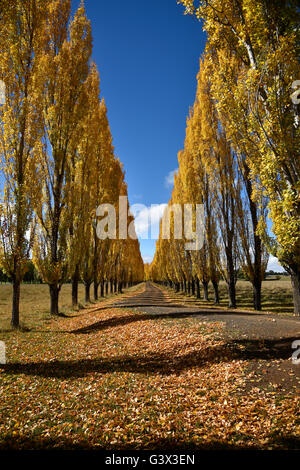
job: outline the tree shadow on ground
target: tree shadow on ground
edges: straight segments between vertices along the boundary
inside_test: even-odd
[[[210,451],[227,454],[231,451],[240,451],[243,453],[250,453],[267,449],[272,447],[278,450],[300,450],[300,439],[292,435],[283,434],[272,437],[262,446],[247,444],[248,436],[244,436],[245,443],[232,443],[219,440],[206,440],[205,442],[197,444],[186,440],[173,438],[168,439],[163,438],[148,442],[145,436],[145,442],[129,443],[120,442],[114,446],[108,445],[96,445],[91,442],[92,435],[85,439],[83,438],[74,440],[66,438],[62,436],[56,437],[27,437],[9,436],[0,443],[0,451],[29,450],[41,450],[56,451],[69,450],[86,451],[86,450],[98,452],[104,451],[109,452],[107,456],[111,456],[110,452],[123,452],[130,451],[132,456],[136,456],[135,451],[144,451],[143,458],[148,455],[148,458],[155,451],[162,451],[171,453],[204,451],[208,454]],[[260,451],[260,458],[264,456]],[[241,433],[236,437],[241,438]],[[269,453],[264,455],[269,458]]]
[[[219,314],[224,315],[259,316],[264,314],[254,313],[250,313],[234,311],[234,312],[219,310],[201,310],[191,311],[183,307],[183,311],[179,311],[180,306],[176,305],[177,311],[175,312],[170,312],[166,311],[169,307],[163,307],[159,309],[166,312],[164,313],[139,313],[131,315],[123,315],[96,322],[84,327],[73,330],[44,330],[34,327],[21,330],[25,333],[42,333],[75,334],[92,334],[110,328],[127,325],[135,322],[169,318],[178,319],[198,317],[202,315],[206,316]],[[81,315],[74,315],[70,316],[64,315],[64,318],[75,319]],[[0,330],[0,333],[16,331],[10,327],[9,329]],[[122,309],[126,310],[127,306],[123,306]]]
[[[109,307],[112,308],[139,308],[148,307],[165,308],[186,308],[186,306],[179,304],[175,304],[164,302],[163,306],[160,301],[156,303],[154,302],[148,303],[144,301],[143,302],[137,303],[132,302],[127,304],[128,303],[119,303],[113,304]],[[194,308],[198,308],[197,306]]]
[[[107,310],[118,309],[125,309],[130,308],[143,309],[141,308],[146,307],[167,308],[167,307],[174,308],[187,308],[183,305],[177,304],[169,304],[166,302],[163,303],[166,304],[162,307],[160,303],[148,303],[144,302],[134,303],[131,302],[127,304],[118,302],[116,303],[112,303],[102,307],[90,309],[92,310],[90,311],[87,310],[86,314],[89,314],[103,311]]]
[[[198,311],[183,310],[185,311],[169,312],[163,313],[143,314],[143,313],[125,316],[120,316],[111,318],[106,320],[102,320],[98,322],[92,324],[85,327],[70,331],[70,333],[77,334],[87,334],[105,330],[105,329],[119,326],[123,326],[135,322],[144,321],[167,318],[172,318],[177,319],[196,316],[203,315],[207,316],[220,314],[221,315],[261,316],[265,316],[264,314],[254,313],[246,313],[237,311],[231,312],[220,310],[204,310]],[[169,307],[162,307],[163,311]],[[176,306],[177,310],[180,307]]]
[[[50,378],[62,378],[83,377],[90,373],[99,373],[103,374],[115,372],[124,372],[144,374],[156,374],[165,375],[178,374],[182,371],[196,367],[203,367],[215,363],[230,362],[234,360],[244,360],[261,359],[266,360],[290,358],[292,350],[291,345],[296,338],[291,337],[283,339],[263,341],[259,339],[232,340],[224,343],[200,348],[191,352],[185,353],[175,351],[169,352],[153,352],[137,355],[122,355],[109,358],[101,358],[44,362],[10,363],[0,366],[5,373],[13,375],[20,374]],[[187,341],[186,348],[196,344]],[[185,345],[181,345],[180,351],[185,350]]]

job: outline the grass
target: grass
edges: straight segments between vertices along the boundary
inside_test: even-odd
[[[290,278],[283,276],[278,280],[267,280],[262,282],[262,310],[267,313],[292,315],[294,310],[293,305],[293,301],[292,288]],[[236,286],[237,307],[240,309],[249,310],[253,311],[253,298],[252,287],[249,281],[238,280]],[[228,306],[228,295],[226,283],[222,280],[219,285],[220,297],[220,307],[224,308]],[[202,299],[196,301],[196,305],[209,305],[213,304],[214,295],[212,286],[209,284],[209,302],[206,302]],[[182,291],[179,295],[185,303],[195,302],[195,297],[183,295]],[[174,291],[168,288],[168,290],[171,294]],[[203,289],[200,294],[203,295]]]
[[[43,284],[21,284],[20,309],[20,320],[22,328],[31,328],[40,323],[49,321],[52,317],[49,313],[50,304],[49,287]],[[10,284],[0,284],[0,331],[10,329],[10,322],[12,303],[12,288]],[[66,284],[62,286],[59,299],[60,312],[64,314],[70,314],[74,313],[71,297],[71,284]],[[78,295],[79,304],[81,308],[86,307],[85,302],[85,293],[83,284],[79,284]],[[109,295],[98,300],[97,303],[101,302],[106,299],[114,296],[115,294]],[[94,306],[92,301],[90,307]],[[92,297],[92,287],[91,289],[91,299]]]
[[[107,300],[94,309],[81,310],[71,317],[45,318],[42,313],[30,331],[1,331],[0,339],[6,342],[8,364],[0,367],[1,398],[0,405],[0,449],[104,449],[109,450],[158,449],[179,450],[186,449],[299,449],[300,430],[298,414],[300,402],[298,393],[277,393],[271,383],[268,391],[259,388],[248,371],[251,363],[245,350],[234,349],[223,337],[221,323],[202,323],[193,318],[175,319],[156,318],[128,309],[115,309]],[[39,309],[44,310],[42,298]]]

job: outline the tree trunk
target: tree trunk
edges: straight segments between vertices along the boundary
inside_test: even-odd
[[[59,304],[58,306],[59,298],[59,290],[60,290],[57,284],[51,284],[50,286],[49,284],[50,296],[50,313],[53,315],[58,315],[59,313]]]
[[[122,294],[123,292],[122,288],[123,290],[123,283],[121,282],[120,281],[118,286],[119,288],[119,293]]]
[[[184,278],[184,292],[186,295],[187,292],[187,288],[186,281]]]
[[[236,308],[236,298],[235,277],[234,266],[233,262],[232,255],[228,253],[227,256],[227,264],[228,280],[227,282],[228,286],[229,304],[229,308]]]
[[[192,295],[195,296],[195,281],[196,280],[192,279],[192,286],[191,284],[192,290]]]
[[[229,308],[236,308],[236,296],[235,281],[234,279],[230,279],[227,284],[228,284],[229,305]]]
[[[78,305],[78,279],[74,278],[72,280],[72,306],[76,308]]]
[[[108,295],[109,285],[108,281],[105,281],[105,295],[107,296]]]
[[[76,308],[78,305],[78,293],[79,275],[79,267],[77,264],[75,270],[72,280],[72,306]]]
[[[218,282],[214,281],[212,281],[213,286],[214,290],[214,304],[218,304],[220,303],[219,296],[219,289]]]
[[[110,280],[110,294],[113,294],[113,290],[114,286],[113,280]]]
[[[103,280],[100,284],[100,293],[101,297],[104,297],[104,286],[105,288]]]
[[[258,219],[259,221],[258,207],[257,203],[253,201],[253,186],[252,181],[250,177],[250,169],[248,165],[246,160],[243,161],[244,172],[244,176],[246,184],[246,189],[249,201],[251,218],[252,222],[252,228],[254,236],[254,263],[253,267],[254,273],[254,279],[252,283],[253,289],[253,305],[255,310],[261,310],[261,289],[262,281],[261,283],[262,269],[262,242],[259,235],[257,235]]]
[[[253,303],[254,309],[259,311],[262,309],[261,304],[261,290],[262,282],[259,280],[261,279],[255,279],[253,283],[252,282],[253,292]]]
[[[190,281],[188,281],[187,286],[188,291],[188,295],[190,295],[191,289],[191,285]]]
[[[196,296],[199,300],[201,296],[200,293],[200,283],[198,277],[196,280]]]
[[[208,288],[208,282],[206,281],[203,282],[202,280],[204,294],[202,295],[204,295],[204,299],[205,301],[209,301]]]
[[[17,328],[19,327],[19,314],[20,294],[20,280],[15,278],[12,283],[13,287],[13,297],[12,310],[12,314],[11,323],[12,327]]]
[[[91,283],[89,282],[90,283],[85,283],[85,303],[89,303],[91,302],[90,295],[90,289]]]
[[[114,282],[114,291],[117,295],[118,291],[118,283],[116,279]]]
[[[293,291],[294,309],[294,313],[296,316],[300,316],[300,270],[296,270],[291,273],[291,280]]]
[[[94,300],[98,300],[98,288],[99,284],[95,279],[94,281]]]

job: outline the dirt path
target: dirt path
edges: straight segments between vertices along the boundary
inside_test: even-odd
[[[183,318],[188,317],[198,318],[200,322],[222,322],[224,326],[223,335],[232,353],[249,361],[249,372],[254,374],[250,386],[252,387],[256,385],[260,388],[269,389],[270,387],[286,392],[293,390],[298,394],[300,390],[300,364],[293,364],[291,359],[293,351],[292,344],[295,340],[300,340],[300,322],[298,318],[237,310],[223,309],[210,307],[206,308],[194,307],[192,300],[187,307],[175,293],[169,294],[163,289],[147,281],[143,291],[134,295],[130,294],[113,303],[113,307],[128,308],[155,317]]]
[[[127,308],[136,309],[145,313],[157,316],[163,315],[176,318],[187,316],[192,316],[198,318],[202,321],[219,321],[225,323],[228,335],[235,338],[241,338],[267,340],[276,340],[289,337],[290,338],[300,339],[300,319],[290,316],[281,316],[262,313],[251,313],[240,310],[234,310],[215,308],[211,307],[207,308],[201,308],[194,306],[192,302],[187,306],[180,303],[180,299],[176,297],[175,292],[172,297],[161,288],[148,282],[145,285],[144,291],[137,294],[128,295],[121,300],[113,303],[114,307]]]

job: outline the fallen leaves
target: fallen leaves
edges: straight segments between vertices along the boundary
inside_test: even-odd
[[[9,364],[4,367],[0,376],[1,390],[0,412],[1,416],[0,448],[65,448],[148,449],[188,445],[203,448],[284,448],[297,446],[300,437],[299,414],[299,396],[291,394],[281,395],[279,400],[277,393],[266,391],[255,385],[249,389],[249,378],[246,373],[248,361],[235,356],[222,337],[222,325],[218,323],[203,323],[193,319],[157,319],[129,310],[118,310],[109,307],[75,318],[55,319],[45,327],[24,334],[12,333],[6,338]]]

